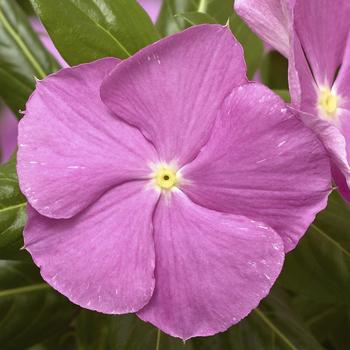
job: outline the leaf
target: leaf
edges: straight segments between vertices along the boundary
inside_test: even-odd
[[[217,23],[215,19],[209,15],[204,13],[198,12],[188,12],[186,13],[179,14],[174,16],[177,17],[181,17],[191,25],[196,25],[200,24],[209,23],[213,24]]]
[[[330,197],[327,209],[318,215],[316,221],[312,224],[310,228],[295,250],[287,256],[286,262],[281,281],[285,287],[294,292],[311,299],[319,303],[327,303],[350,306],[350,236],[349,232],[350,222],[350,207],[343,201],[338,193],[334,191]]]
[[[16,160],[14,156],[7,164],[0,166],[0,259],[16,259],[24,256],[20,251],[20,249],[23,245],[22,231],[26,220],[26,201],[19,188],[16,172]]]
[[[262,61],[260,70],[261,74],[262,82],[272,89],[277,90],[288,90],[288,60],[276,51],[269,51],[264,57]]]
[[[86,310],[83,310],[76,320],[76,331],[77,341],[84,350],[106,349],[121,350],[152,350],[156,349],[157,342],[159,341],[159,349],[175,350],[182,349],[191,350],[190,344],[185,347],[182,341],[159,332],[155,327],[138,319],[136,315],[131,315],[109,316]]]
[[[276,94],[280,96],[284,101],[289,103],[290,101],[291,103],[291,99],[290,94],[288,90],[273,90]]]
[[[19,110],[23,110],[26,102],[28,98],[35,86],[34,77],[43,78],[48,74],[56,71],[59,67],[56,62],[46,50],[31,27],[23,11],[15,1],[0,0],[0,95],[8,106],[20,117]]]
[[[63,1],[51,0],[32,0],[33,7],[41,19],[57,48],[65,60],[71,65],[89,62],[101,58],[111,56],[121,58],[127,58],[140,49],[159,39],[159,35],[148,15],[135,0],[67,0]]]
[[[292,350],[323,350],[322,346],[315,339],[305,325],[302,320],[293,310],[290,306],[290,301],[288,296],[276,286],[268,297],[263,301],[259,307],[255,310],[245,319],[225,333],[214,336],[214,337],[194,339],[195,349],[201,350],[222,349],[248,350],[265,349]]]
[[[209,15],[212,18],[218,23],[226,24],[233,11],[233,0],[164,0],[157,22],[157,27],[160,33],[164,36],[166,36],[182,30],[193,24],[184,19],[182,16],[176,16],[176,15],[198,12]],[[211,22],[198,22],[201,23],[213,23]],[[195,19],[192,23],[197,24]]]
[[[262,61],[263,55],[264,50],[262,41],[258,38],[242,20],[234,13],[230,18],[229,24],[232,32],[240,43],[241,43],[244,49],[244,53],[247,66],[248,70],[248,75],[249,79],[252,79],[255,73],[260,66]]]
[[[66,331],[72,318],[76,315],[77,308],[53,290],[47,284],[43,282],[37,270],[32,263],[13,261],[0,260],[0,338],[1,350],[13,350],[24,349],[39,342]]]

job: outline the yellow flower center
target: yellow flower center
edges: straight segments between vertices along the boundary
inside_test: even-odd
[[[158,167],[154,173],[154,176],[155,184],[162,189],[169,190],[176,186],[178,182],[178,175],[176,171],[173,167],[166,165],[162,165]]]
[[[323,114],[327,117],[331,118],[334,117],[337,111],[339,103],[339,97],[335,94],[328,88],[321,88],[320,90],[318,102],[318,107],[322,114]]]

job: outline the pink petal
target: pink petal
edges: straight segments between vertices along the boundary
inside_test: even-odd
[[[32,18],[31,19],[31,24],[34,29],[39,36],[40,39],[42,43],[45,47],[57,61],[61,66],[65,68],[69,66],[68,65],[59,53],[51,39],[46,30],[40,21],[40,20],[35,17],[34,17]]]
[[[267,43],[277,50],[287,58],[289,54],[289,18],[286,0],[236,0],[234,7],[238,15],[244,19],[251,28],[254,31]]]
[[[150,170],[147,163],[157,158],[154,149],[144,138],[139,131],[125,124],[109,112],[101,101],[99,95],[99,88],[102,80],[117,63],[117,59],[107,58],[92,63],[64,69],[37,83],[36,89],[27,104],[25,116],[19,124],[18,172],[21,189],[33,207],[43,215],[54,218],[67,218],[71,217],[86,207],[108,189],[125,181],[148,177]]]
[[[349,99],[343,96],[347,96],[347,77],[346,62],[342,67],[340,71],[334,87],[337,92],[342,96],[341,103],[340,123],[334,123],[319,117],[317,92],[319,88],[313,76],[301,46],[298,36],[294,35],[292,40],[293,50],[290,57],[289,72],[289,82],[293,105],[306,125],[315,132],[328,152],[333,164],[346,178],[350,184],[350,169],[348,155],[350,150],[348,144],[347,139],[350,140],[350,125],[347,126],[350,114],[350,106]],[[350,49],[345,57],[350,57]]]
[[[331,188],[329,160],[324,149],[314,134],[287,110],[282,100],[265,87],[259,84],[252,83],[234,90],[227,99],[222,109],[211,139],[194,161],[182,169],[184,180],[183,190],[197,203],[209,208],[238,215],[243,215],[265,223],[274,229],[282,238],[287,252],[294,248],[313,220],[316,214],[326,206],[327,198]]]
[[[156,22],[161,6],[162,2],[161,0],[138,0],[138,1],[140,4],[150,16],[153,22]]]
[[[339,192],[345,200],[349,202],[350,204],[350,190],[345,177],[339,169],[335,166],[333,167],[332,168],[332,173],[333,179],[336,185]]]
[[[154,287],[154,248],[152,223],[151,219],[158,196],[156,191],[145,191],[143,182],[133,182],[116,187],[103,195],[97,202],[73,218],[66,220],[60,220],[50,219],[40,215],[32,207],[28,208],[28,222],[24,232],[25,246],[32,256],[36,264],[40,267],[43,279],[61,293],[68,297],[71,301],[85,308],[106,313],[120,313],[135,312],[141,308],[148,302],[152,295]]]
[[[119,116],[131,124],[140,128],[144,134],[155,146],[163,161],[177,161],[179,165],[193,159],[208,139],[217,114],[218,108],[232,88],[246,82],[246,69],[241,46],[234,38],[227,27],[216,25],[200,25],[166,38],[140,51],[132,57],[122,62],[118,66],[103,83],[101,91],[102,100]]]
[[[345,43],[350,29],[350,2],[347,0],[339,0],[335,2],[334,0],[297,0],[294,9],[294,28],[299,37],[301,44],[311,66],[313,73],[318,84],[326,84],[331,85],[334,81],[337,70],[342,62],[345,47]]]
[[[0,163],[7,162],[10,158],[13,152],[15,151],[17,143],[17,120],[15,116],[9,108],[0,106]]]
[[[224,330],[237,323],[259,304],[260,300],[266,296],[281,270],[284,258],[283,245],[278,235],[269,227],[241,216],[225,214],[209,210],[193,203],[181,192],[172,192],[171,198],[161,198],[154,217],[156,257],[156,287],[150,303],[138,313],[139,318],[150,322],[168,334],[185,339],[196,336],[208,336]]]

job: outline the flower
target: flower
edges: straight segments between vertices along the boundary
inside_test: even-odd
[[[142,50],[124,61],[108,58],[60,71],[39,82],[27,105],[25,116],[20,123],[19,131],[18,172],[21,189],[29,201],[28,220],[24,233],[25,245],[47,282],[75,303],[86,308],[112,314],[135,312],[142,319],[150,322],[169,334],[183,339],[214,334],[240,321],[266,296],[281,270],[285,252],[293,249],[318,211],[325,207],[330,188],[330,167],[324,149],[312,132],[287,110],[282,100],[263,85],[247,82],[242,48],[225,25],[200,25],[166,38]]]
[[[238,0],[235,6],[236,10],[259,35],[271,44],[289,59],[289,80],[293,106],[305,113],[301,114],[305,123],[314,130],[323,142],[329,153],[332,160],[332,172],[333,178],[344,198],[350,202],[350,137],[348,123],[350,112],[349,66],[350,56],[350,2],[346,0],[340,0],[335,3],[331,0],[259,0]],[[263,32],[267,29],[271,31]]]

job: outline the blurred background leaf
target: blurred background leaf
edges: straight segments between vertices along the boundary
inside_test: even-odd
[[[71,304],[62,296],[55,292],[45,283],[41,279],[36,267],[32,263],[15,261],[0,260],[0,342],[2,350],[17,350],[24,349],[38,342],[64,332],[70,327],[70,322],[77,313],[77,308]]]
[[[42,80],[46,75],[55,71],[59,68],[58,64],[46,50],[33,30],[25,14],[15,1],[4,0],[0,0],[0,96],[9,107],[20,117],[19,110],[23,110],[26,102],[35,85],[35,77]]]
[[[111,56],[121,58],[126,58],[145,46],[159,39],[159,35],[148,15],[135,0],[66,0],[62,1],[52,0],[32,0],[33,7],[43,23],[55,45],[65,60],[71,65],[89,62],[101,58]]]
[[[23,252],[19,251],[23,244],[22,232],[26,219],[26,200],[20,191],[17,178],[16,169],[16,160],[14,156],[8,163],[0,167],[0,259],[17,259],[23,257]]]
[[[229,25],[232,32],[236,38],[242,45],[244,49],[244,53],[248,71],[248,78],[252,80],[262,61],[264,50],[263,43],[250,29],[240,18],[238,15],[234,14],[230,17]]]
[[[226,24],[233,11],[233,0],[163,0],[161,10],[157,22],[157,27],[160,33],[164,36],[166,36],[182,30],[188,27],[189,23],[181,16],[176,15],[197,12],[204,13],[208,15],[218,23]],[[211,22],[202,22],[204,21],[196,23],[213,23]]]
[[[350,208],[342,199],[338,193],[334,191],[329,199],[327,210],[318,215],[317,219],[311,226],[307,233],[294,251],[288,254],[281,278],[281,283],[288,289],[298,294],[318,303],[334,303],[349,307],[350,301]]]
[[[268,51],[264,56],[262,60],[260,69],[262,82],[272,89],[275,90],[284,90],[288,91],[288,60],[276,51]]]

